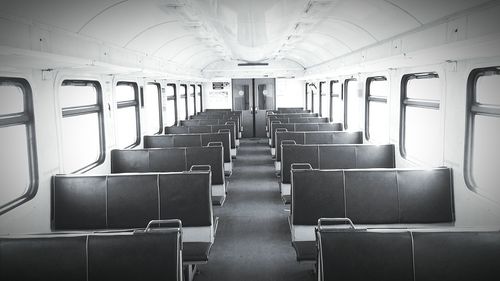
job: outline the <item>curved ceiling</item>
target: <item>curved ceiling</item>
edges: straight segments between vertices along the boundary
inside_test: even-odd
[[[200,71],[223,60],[231,62],[267,62],[283,60],[293,61],[306,68],[322,63],[408,31],[466,9],[482,4],[488,0],[270,0],[61,0],[18,0],[14,1],[0,1],[2,13],[37,23],[55,27],[126,49],[138,52]]]

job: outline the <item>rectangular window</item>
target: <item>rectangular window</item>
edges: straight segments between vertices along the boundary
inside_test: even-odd
[[[500,137],[500,67],[490,67],[488,68],[474,69],[469,76],[467,87],[467,114],[465,164],[465,178],[467,186],[474,191],[483,194],[500,203],[500,188],[497,187],[500,180],[500,169],[498,163],[500,156],[500,149],[498,149],[498,141]]]
[[[164,120],[164,125],[167,126],[172,126],[176,125],[177,121],[177,117],[176,96],[177,98],[176,84],[167,84],[166,91],[166,96]]]
[[[313,101],[311,85],[313,84],[307,83],[306,84],[305,89],[306,105],[306,109],[311,111],[312,113],[313,105]]]
[[[159,83],[149,83],[145,85],[144,108],[144,117],[145,119],[143,123],[145,125],[144,132],[147,135],[158,134],[163,131],[162,124],[162,111],[161,104],[162,106],[161,97],[161,87]]]
[[[360,123],[361,119],[361,114],[363,111],[363,106],[361,94],[358,86],[357,79],[351,78],[345,80],[344,85],[344,128],[353,131],[359,131],[362,127]]]
[[[115,95],[117,110],[115,117],[116,143],[118,148],[129,148],[137,146],[140,142],[141,133],[140,135],[139,101],[138,87],[136,83],[128,82],[118,82],[116,88],[116,97]]]
[[[195,107],[195,85],[189,85],[187,100],[188,106],[187,104],[188,112],[188,116],[190,116],[194,115],[196,110]]]
[[[314,113],[318,113],[319,115],[321,107],[320,106],[320,100],[319,89],[317,85],[315,84],[310,84],[311,86],[312,103],[312,112]]]
[[[326,82],[325,83],[324,81],[319,83],[320,98],[321,110],[321,116],[323,117],[327,117],[331,120],[330,110],[331,102],[331,97],[327,90],[325,86]]]
[[[335,123],[343,123],[344,117],[344,112],[343,89],[343,85],[337,80],[331,80],[330,83],[331,108],[331,121]]]
[[[187,119],[187,85],[183,84],[180,85],[179,99],[177,107],[178,111],[178,120],[183,120]]]
[[[62,154],[64,173],[79,172],[84,172],[104,162],[105,153],[103,113],[102,98],[102,92],[100,84],[96,81],[88,81],[64,80],[60,88],[59,98],[62,114],[62,121],[61,125],[62,133]]]
[[[196,96],[195,100],[196,104],[196,112],[198,113],[203,111],[202,106],[202,85],[197,85],[196,88]]]
[[[372,142],[383,143],[389,143],[389,117],[390,119],[388,102],[389,90],[390,90],[388,80],[383,76],[379,76],[375,77],[371,77],[367,78],[366,83],[365,106],[365,135],[367,140],[371,140]]]
[[[0,215],[18,206],[31,199],[36,195],[38,186],[38,176],[36,150],[36,144],[32,93],[30,85],[25,79],[0,77],[0,192]]]
[[[405,158],[433,166],[439,166],[443,164],[443,152],[442,115],[440,110],[441,90],[441,81],[437,73],[417,73],[404,75],[402,79],[401,90],[400,141],[400,147],[401,155]]]

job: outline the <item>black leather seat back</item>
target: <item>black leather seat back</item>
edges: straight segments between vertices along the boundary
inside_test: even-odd
[[[345,231],[337,231],[325,228],[319,230],[317,237],[320,251],[319,256],[320,263],[319,280],[360,280],[386,280],[409,281],[418,280],[463,281],[475,280],[479,281],[500,280],[500,268],[498,264],[500,257],[500,231],[469,231],[465,232],[447,231],[436,229],[432,231],[361,231],[357,230]]]
[[[414,281],[413,277],[412,250],[411,236],[409,232],[387,233],[353,232],[320,232],[320,251],[322,263],[320,275],[322,276],[322,280],[343,280],[358,281],[375,280],[398,281]],[[421,280],[439,280],[441,279],[423,279]]]
[[[345,206],[344,195],[343,172],[340,170],[335,171],[315,170],[296,170],[292,175],[292,190],[291,194],[292,198],[291,206],[290,210],[291,214],[291,221],[293,225],[316,225],[319,218],[341,218],[345,217]]]
[[[195,172],[146,174],[116,174],[96,176],[68,175],[56,175],[53,180],[52,197],[52,229],[57,230],[79,230],[129,228],[138,228],[145,227],[149,221],[153,220],[169,218],[182,220],[184,226],[204,226],[211,225],[212,219],[210,172],[202,171]],[[183,202],[178,207],[174,202]]]
[[[275,137],[276,130],[279,128],[286,128],[290,132],[294,131],[301,132],[325,131],[342,131],[343,127],[342,123],[273,123],[271,126],[271,147],[275,147],[276,142]]]
[[[212,175],[211,179],[213,185],[220,185],[225,183],[224,178],[224,169],[223,148],[219,146],[215,146],[211,147],[194,147],[186,149],[186,166],[189,168],[194,165],[210,165]]]
[[[174,144],[175,135],[149,135],[143,137],[143,144],[144,148],[160,148],[175,147]]]
[[[189,134],[164,135],[144,136],[144,148],[158,148],[181,147],[196,147],[207,146],[211,142],[222,142],[223,146],[224,154],[224,162],[231,163],[231,148],[232,144],[229,132],[221,132],[219,133],[211,133]]]
[[[185,134],[190,133],[189,127],[185,126],[168,126],[164,128],[164,133],[167,134]]]
[[[38,280],[43,281],[64,280],[87,281],[87,275],[86,236],[76,237],[46,238],[38,237],[19,239],[0,239],[0,280],[19,281]]]
[[[415,271],[415,280],[464,281],[473,280],[477,281],[500,280],[500,232],[438,232],[434,233],[422,232],[413,232]]]
[[[180,252],[181,248],[180,231],[163,231],[148,233],[79,234],[65,235],[59,234],[0,239],[0,279],[12,281],[44,280],[57,280],[93,281],[110,280],[182,280]]]
[[[111,150],[111,173],[136,173],[159,172],[177,172],[188,171],[194,165],[210,165],[212,173],[212,184],[224,184],[223,147],[219,146],[211,147],[184,147],[172,148],[121,150]]]
[[[224,162],[228,163],[231,162],[231,148],[235,148],[232,142],[231,143],[230,133],[226,132],[222,132],[218,133],[204,134],[201,135],[202,139],[202,145],[205,146],[212,142],[222,142],[224,150]]]
[[[319,157],[319,147],[317,146],[299,145],[289,144],[283,144],[282,149],[286,157],[283,158],[281,166],[281,182],[287,184],[291,182],[291,175],[290,173],[291,169],[291,165],[295,163],[309,163],[313,169],[318,169]]]
[[[107,210],[106,206],[107,202],[107,198],[106,194],[107,188],[107,178],[104,176],[83,176],[79,177],[71,176],[55,176],[52,180],[52,202],[51,206],[52,210],[52,228],[56,230],[63,229],[68,230],[91,229],[103,229],[107,228],[107,218],[106,214]]]
[[[276,132],[276,161],[281,161],[281,142],[284,140],[299,140],[295,142],[298,144],[363,144],[363,137],[362,132],[331,131],[313,132],[303,132],[293,131],[291,132]]]
[[[180,240],[177,233],[156,233],[139,233],[132,235],[110,236],[90,236],[88,244],[89,249],[88,256],[89,263],[88,267],[89,271],[89,280],[103,281],[108,280],[121,280],[125,281],[146,280],[179,280],[179,258]]]
[[[184,174],[164,174],[159,176],[160,219],[181,219],[183,226],[212,226],[212,211],[211,188],[207,188],[209,180],[209,174],[205,172],[197,172],[188,177]]]
[[[357,224],[400,224],[445,223],[454,221],[453,192],[451,177],[451,168],[436,168],[432,169],[380,169],[358,170],[292,170],[292,195],[291,216],[293,225],[316,225],[319,218],[325,217],[347,217]],[[337,202],[345,202],[344,213],[333,216],[331,209],[340,210]],[[334,177],[329,175],[343,173],[343,177]],[[325,198],[337,198],[332,201],[325,201]]]
[[[283,158],[282,156],[281,177],[283,183],[290,183],[290,168],[292,163],[309,163],[313,168],[322,169],[344,169],[367,168],[395,168],[395,150],[394,145],[362,145],[356,144],[352,145],[348,144],[344,145],[294,145],[284,144],[282,147]],[[310,153],[303,153],[307,151]],[[315,153],[313,157],[312,153]]]

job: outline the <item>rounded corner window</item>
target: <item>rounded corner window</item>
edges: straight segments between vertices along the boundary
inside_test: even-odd
[[[34,113],[33,93],[30,84],[26,79],[22,78],[0,77],[0,133],[2,137],[0,140],[0,178],[2,182],[0,191],[2,195],[0,198],[0,215],[5,213],[17,207],[34,198],[37,194],[39,181]]]

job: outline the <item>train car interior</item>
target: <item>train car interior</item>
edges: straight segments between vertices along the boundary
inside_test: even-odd
[[[500,0],[16,0],[0,0],[0,281],[62,280],[291,281],[356,281],[367,280],[428,281],[500,281],[500,129]]]

